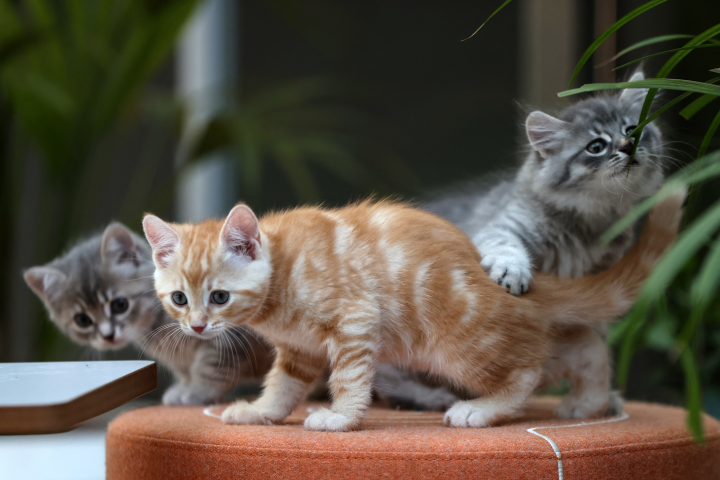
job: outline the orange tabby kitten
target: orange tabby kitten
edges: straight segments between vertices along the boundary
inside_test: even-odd
[[[344,431],[357,428],[370,402],[374,366],[381,360],[442,376],[482,397],[456,403],[445,414],[446,424],[456,427],[485,427],[515,416],[544,377],[560,374],[567,365],[551,365],[550,353],[588,325],[616,318],[627,311],[652,267],[675,238],[682,211],[683,195],[678,194],[654,209],[635,248],[611,269],[590,278],[566,279],[538,275],[527,296],[510,296],[484,273],[476,247],[455,226],[431,214],[392,202],[366,202],[337,209],[303,208],[267,215],[259,222],[246,204],[234,207],[225,221],[210,220],[199,224],[170,225],[149,214],[143,219],[144,230],[154,252],[156,291],[168,313],[178,320],[185,333],[206,338],[241,322],[264,335],[276,345],[277,356],[260,398],[250,404],[241,400],[227,407],[222,416],[225,423],[258,425],[279,423],[293,410],[329,360],[331,368],[332,409],[318,409],[305,420],[307,430]]]

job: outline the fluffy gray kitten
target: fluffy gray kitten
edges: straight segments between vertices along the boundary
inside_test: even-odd
[[[637,125],[646,92],[641,89],[626,89],[619,94],[590,97],[564,109],[557,118],[539,111],[530,112],[525,125],[530,148],[523,165],[513,177],[502,180],[489,189],[481,187],[439,196],[423,205],[425,209],[441,216],[456,224],[472,239],[482,256],[482,263],[491,278],[516,296],[528,291],[535,270],[566,277],[578,277],[594,274],[609,267],[625,255],[634,242],[637,228],[632,226],[606,245],[600,238],[609,228],[641,201],[657,191],[664,180],[664,155],[661,133],[657,126],[650,124],[644,128],[633,164],[629,163],[632,141],[625,138]],[[376,380],[389,386],[381,396],[392,405],[413,405],[419,408],[441,409],[455,401],[451,392],[429,388],[415,372],[381,371]],[[602,330],[586,339],[586,349],[607,356]],[[622,411],[622,399],[613,393],[610,400],[610,411]],[[643,72],[636,72],[629,81],[643,80]],[[401,383],[403,388],[390,387]]]
[[[52,320],[62,332],[81,345],[88,345],[97,350],[118,349],[131,343],[172,370],[178,381],[163,394],[163,403],[188,405],[213,403],[219,400],[241,381],[248,381],[265,374],[272,361],[270,350],[246,329],[236,329],[227,337],[208,342],[183,335],[176,323],[162,309],[153,289],[153,266],[150,248],[146,241],[119,223],[111,223],[103,233],[78,243],[64,255],[43,266],[33,267],[24,272],[25,282],[43,301]]]

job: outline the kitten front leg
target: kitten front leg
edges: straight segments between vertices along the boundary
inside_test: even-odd
[[[334,339],[329,342],[328,349],[331,360],[332,373],[330,377],[330,387],[333,398],[331,409],[322,408],[312,413],[305,421],[304,425],[307,430],[328,431],[347,431],[358,427],[371,401],[372,380],[374,375],[375,351],[373,342],[366,339],[347,335],[342,335],[343,341],[339,342]]]
[[[214,343],[208,341],[198,343],[189,372],[189,377],[183,381],[170,387],[163,396],[163,404],[168,405],[204,405],[218,402],[245,376],[245,372],[248,362],[244,359],[218,349]],[[194,343],[189,346],[194,348]]]
[[[222,415],[222,422],[232,424],[259,425],[272,425],[283,421],[299,403],[314,380],[322,371],[325,364],[324,360],[313,357],[306,353],[283,346],[278,346],[276,359],[266,379],[262,395],[251,404],[241,399],[227,407]]]
[[[517,296],[527,292],[532,279],[532,267],[530,256],[521,239],[510,231],[496,227],[486,227],[472,239],[482,257],[481,264],[492,280],[504,287],[510,293]]]

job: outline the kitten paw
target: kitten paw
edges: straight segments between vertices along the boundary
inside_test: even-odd
[[[251,425],[271,425],[274,423],[259,408],[245,401],[241,400],[229,406],[224,410],[221,417],[224,424]]]
[[[605,413],[606,416],[618,416],[624,414],[624,400],[620,392],[616,391],[611,391],[609,395],[607,409]]]
[[[349,431],[353,425],[350,419],[341,414],[334,413],[330,410],[326,408],[321,408],[308,416],[304,422],[304,426],[306,430],[339,432],[340,431]]]
[[[528,291],[530,283],[532,280],[532,272],[530,266],[524,262],[510,256],[487,255],[482,258],[481,265],[486,271],[489,277],[494,281],[505,288],[509,293],[518,296]]]
[[[484,428],[490,426],[493,421],[494,414],[489,410],[477,407],[468,402],[463,401],[459,401],[444,414],[444,424],[447,426],[462,428]]]
[[[192,384],[188,385],[177,383],[168,388],[163,395],[162,402],[165,405],[204,405],[216,403],[222,398],[223,394],[213,389],[206,386],[196,385]]]
[[[566,419],[582,419],[595,418],[603,416],[608,408],[607,398],[603,398],[593,401],[586,399],[582,399],[570,396],[566,396],[561,403],[555,410],[556,417]]]

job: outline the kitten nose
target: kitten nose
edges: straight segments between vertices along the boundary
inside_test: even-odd
[[[624,140],[619,149],[618,150],[628,155],[628,156],[631,155],[633,147],[633,142],[631,141]]]
[[[107,335],[102,335],[105,340],[109,342],[112,342],[114,339],[115,334],[114,330]]]
[[[198,333],[202,333],[204,330],[206,326],[204,323],[203,325],[195,326],[191,326],[192,330]]]

